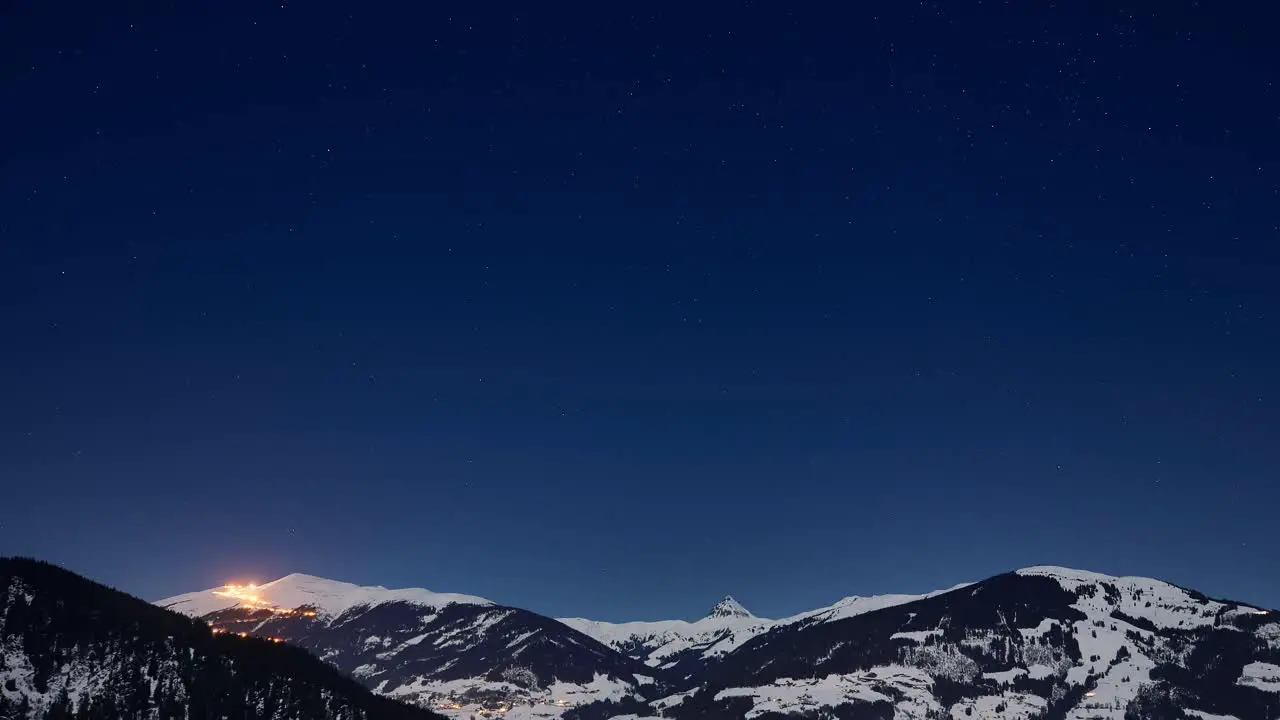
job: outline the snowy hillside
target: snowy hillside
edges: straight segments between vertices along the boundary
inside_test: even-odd
[[[1280,654],[1269,612],[1248,605],[1214,600],[1154,579],[1114,577],[1056,567],[1033,567],[927,597],[816,625],[802,622],[778,626],[731,653],[705,675],[697,687],[651,705],[676,718],[732,718],[836,713],[841,717],[948,718],[1068,718],[1076,720],[1219,717],[1241,720],[1274,720],[1280,716]]]
[[[576,618],[560,618],[561,622],[629,656],[642,660],[648,665],[684,678],[695,676],[711,664],[757,636],[779,627],[791,625],[811,625],[835,621],[880,609],[903,604],[949,591],[945,590],[925,595],[892,594],[866,597],[849,596],[831,605],[777,620],[756,617],[731,596],[724,598],[704,617],[695,621],[671,620],[612,623]]]
[[[804,612],[777,622],[778,626],[789,625],[809,625],[832,622],[860,615],[885,608],[892,607],[953,591],[968,586],[970,583],[962,583],[947,589],[921,595],[899,594],[890,594],[871,596],[852,596],[841,599],[832,605]]]
[[[1124,720],[1128,717],[1191,720],[1280,720],[1280,622],[1265,609],[1210,598],[1157,580],[1106,575],[1055,567],[1033,567],[929,594],[853,597],[783,619],[758,618],[729,596],[698,620],[607,623],[572,617],[559,621],[471,596],[361,587],[305,576],[291,576],[258,587],[220,588],[161,601],[207,620],[218,631],[278,638],[309,650],[377,693],[427,706],[452,717],[563,718],[567,720],[668,717],[675,720],[802,717],[943,718],[954,720]]]
[[[650,666],[667,672],[680,665],[688,665],[688,672],[694,672],[701,668],[701,661],[721,656],[733,650],[751,638],[771,628],[776,621],[756,617],[731,597],[727,597],[714,606],[706,616],[696,621],[674,620],[609,623],[577,618],[561,618],[561,622],[629,656],[643,661]]]
[[[505,607],[475,596],[361,586],[297,574],[257,586],[230,585],[162,600],[156,603],[204,619],[216,632],[276,639],[308,650],[377,693],[433,709],[449,717],[468,718],[474,715],[499,714],[509,718],[555,717],[598,701],[626,702],[653,681],[648,667],[554,620],[519,608]]]
[[[442,607],[455,603],[469,605],[492,605],[492,601],[469,595],[432,592],[424,589],[389,589],[379,586],[362,586],[297,573],[260,585],[227,585],[164,599],[154,604],[194,617],[232,608],[275,609],[307,608],[327,617],[334,617],[353,607],[370,606],[393,602],[409,603],[429,607]]]

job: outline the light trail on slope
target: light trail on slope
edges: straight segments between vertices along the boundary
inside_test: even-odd
[[[255,584],[239,584],[229,583],[211,592],[215,595],[236,600],[239,604],[255,610],[266,610],[276,614],[289,615],[300,615],[306,617],[315,617],[317,612],[282,608],[264,599],[257,593],[259,587]]]

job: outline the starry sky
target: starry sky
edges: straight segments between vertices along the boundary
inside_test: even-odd
[[[0,14],[0,443],[0,553],[40,556],[147,598],[300,571],[348,581],[472,593],[551,614],[614,620],[698,616],[728,592],[760,615],[786,615],[849,595],[933,590],[1033,563],[1162,577],[1216,595],[1280,607],[1275,508],[1280,506],[1280,112],[1273,8],[1226,2],[945,2],[620,4],[244,2],[215,3],[9,2]]]

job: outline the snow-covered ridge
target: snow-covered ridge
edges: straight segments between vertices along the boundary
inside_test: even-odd
[[[1237,678],[1228,678],[1226,696],[1235,688],[1280,694],[1280,667],[1266,649],[1280,646],[1280,627],[1269,611],[1205,596],[1162,581],[1141,577],[1119,577],[1053,566],[1035,566],[925,594],[854,596],[782,619],[759,618],[728,596],[700,619],[615,623],[568,617],[560,623],[471,596],[363,587],[296,574],[261,586],[225,587],[171,598],[158,603],[218,623],[243,623],[250,632],[292,638],[377,692],[427,706],[458,719],[487,711],[511,720],[554,720],[569,709],[600,700],[627,701],[618,711],[693,720],[702,712],[752,702],[747,715],[820,713],[845,704],[891,705],[895,716],[1022,720],[1041,716],[1066,691],[1077,693],[1068,720],[1119,720],[1141,700],[1158,668],[1183,664],[1190,649],[1187,638],[1214,646],[1225,633],[1252,632],[1260,643]],[[727,676],[718,693],[700,698],[692,688],[717,667]],[[970,688],[959,703],[932,687],[938,677]],[[235,606],[276,609],[274,616],[217,612]],[[638,712],[637,700],[651,697],[641,685],[668,696],[648,703],[650,712]],[[1051,685],[1053,691],[1028,694],[1027,679]],[[390,601],[412,602],[418,608],[364,608]],[[335,619],[319,626],[293,608]],[[1274,720],[1241,710],[1240,720]],[[1039,600],[1019,610],[1023,592]],[[587,668],[570,682],[563,671]],[[878,641],[860,642],[868,632]]]
[[[1160,708],[1170,703],[1202,720],[1279,720],[1280,666],[1272,650],[1280,625],[1269,621],[1272,611],[1206,596],[1165,582],[1143,577],[1119,577],[1052,566],[1036,566],[996,576],[931,601],[910,602],[911,596],[848,600],[824,610],[801,613],[800,619],[743,647],[715,673],[723,685],[713,697],[695,694],[651,704],[678,720],[694,720],[700,717],[825,716],[848,704],[850,716],[939,717],[955,720],[1032,720],[1050,713],[1071,720],[1123,720],[1129,717],[1162,717]],[[1217,657],[1222,666],[1241,668],[1239,673],[1199,674],[1199,657]],[[864,615],[848,622],[830,622],[842,611]],[[1190,713],[1190,701],[1224,715]]]
[[[972,583],[962,583],[948,588],[923,594],[890,594],[870,596],[851,596],[844,598],[829,606],[808,611],[777,621],[778,626],[805,621],[812,623],[830,622],[867,613],[885,608],[892,607],[943,594],[969,586]]]
[[[559,618],[561,622],[613,648],[632,655],[642,654],[651,666],[664,667],[671,658],[691,650],[696,651],[703,659],[723,656],[756,636],[776,628],[797,623],[816,624],[831,622],[885,608],[904,604],[966,587],[968,583],[921,595],[893,594],[866,597],[852,596],[844,598],[831,605],[807,611],[783,619],[772,619],[756,617],[730,596],[716,604],[708,615],[696,621],[670,620],[611,623],[578,618]]]
[[[727,653],[752,637],[771,628],[776,621],[756,617],[730,597],[715,605],[710,614],[696,621],[670,620],[613,623],[577,618],[559,618],[560,622],[612,648],[634,655],[643,647],[643,654],[651,666],[659,666],[672,656],[691,650],[700,650],[702,656],[707,657]]]
[[[641,621],[614,623],[578,618],[559,618],[560,622],[624,654],[643,659],[649,666],[665,669],[672,667],[681,658],[691,654],[705,659],[723,656],[756,636],[773,628],[779,621],[757,617],[731,596],[727,596],[712,607],[707,615],[695,621],[675,620]]]
[[[1230,604],[1200,598],[1189,591],[1166,582],[1144,577],[1110,576],[1098,573],[1053,566],[1037,566],[1018,570],[1017,574],[1024,576],[1040,576],[1055,579],[1064,589],[1074,592],[1087,585],[1115,588],[1117,595],[1088,604],[1106,607],[1109,613],[1111,606],[1127,615],[1148,621],[1160,628],[1183,629],[1213,625],[1218,614],[1236,608],[1239,612],[1264,614],[1264,611],[1247,606]]]
[[[451,593],[439,593],[419,588],[391,589],[380,586],[363,586],[296,573],[261,585],[229,585],[167,598],[154,603],[195,618],[235,607],[262,609],[291,609],[308,606],[321,616],[334,617],[353,607],[378,605],[391,602],[402,602],[437,608],[452,604],[493,605],[491,601],[475,596]]]

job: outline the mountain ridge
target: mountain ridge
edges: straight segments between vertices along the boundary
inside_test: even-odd
[[[1191,718],[1182,709],[1242,720],[1274,720],[1280,706],[1280,626],[1270,621],[1270,611],[1238,603],[1222,603],[1150,578],[1110,576],[1049,566],[1039,566],[1006,573],[945,593],[821,625],[792,624],[751,640],[708,673],[694,692],[653,703],[675,718],[740,718],[762,713],[801,714],[823,708],[855,717],[1058,718],[1123,720],[1127,718]]]
[[[402,602],[433,606],[441,606],[450,604],[493,605],[493,601],[475,596],[455,593],[440,593],[420,588],[389,589],[382,586],[363,586],[301,573],[292,573],[275,580],[261,584],[228,584],[215,588],[172,596],[153,603],[194,617],[243,605],[261,608],[279,607],[284,608],[310,607],[327,615],[338,615],[349,608],[361,605],[376,605],[389,602]]]
[[[387,602],[366,607],[334,600],[342,612],[314,619],[252,607],[227,608],[205,618],[263,634],[294,626],[301,640],[324,658],[340,645],[365,665],[343,664],[371,689],[436,707],[458,719],[504,702],[506,717],[587,720],[661,715],[679,720],[698,718],[776,718],[831,713],[838,717],[1123,720],[1133,711],[1143,718],[1273,720],[1280,711],[1280,627],[1264,607],[1217,599],[1159,580],[1040,564],[921,595],[850,596],[831,605],[779,619],[757,618],[729,596],[701,619],[609,623],[577,618],[550,619],[530,612],[493,641],[485,635],[499,623],[489,615],[518,611],[501,605],[452,604],[430,610],[429,616],[456,616],[447,630],[421,629],[411,603]],[[441,652],[428,655],[446,671],[399,668],[398,652],[446,636],[468,648],[465,672]],[[535,629],[557,639],[523,677],[499,661]],[[572,682],[564,683],[560,644],[583,648]],[[329,639],[311,643],[308,632]],[[1170,711],[1181,703],[1194,712]]]
[[[868,601],[891,600],[895,598],[912,599],[948,592],[974,583],[960,582],[944,588],[918,593],[884,593],[845,596],[828,605],[802,610],[792,614],[775,617],[757,616],[739,603],[733,594],[726,594],[706,612],[692,620],[686,618],[631,619],[615,620],[592,620],[584,616],[553,616],[559,619],[587,621],[613,625],[627,625],[641,623],[687,622],[692,623],[713,615],[717,605],[727,600],[739,605],[747,614],[756,619],[781,621],[798,620],[838,608],[861,605]],[[533,610],[523,605],[509,605],[471,594],[435,591],[420,587],[389,588],[381,585],[362,585],[302,572],[291,572],[269,581],[226,585],[171,595],[151,602],[165,608],[190,597],[203,596],[229,586],[244,588],[254,587],[262,589],[293,579],[312,580],[362,591],[407,594],[419,593],[432,598],[456,598],[458,602],[471,602],[477,604],[501,604]],[[1209,595],[1181,583],[1168,580],[1152,575],[1115,575],[1063,565],[1039,564],[1004,570],[995,575],[1036,570],[1055,570],[1071,573],[1117,579],[1139,578],[1155,581],[1220,601],[1224,596]],[[190,615],[197,615],[200,608],[193,606],[192,612],[176,606],[171,609]],[[222,607],[233,607],[235,602],[224,602]],[[1243,602],[1262,608],[1265,604]],[[282,601],[281,606],[289,604]]]
[[[463,714],[522,712],[560,715],[575,707],[602,701],[622,702],[639,696],[644,686],[653,682],[654,670],[553,619],[526,610],[463,594],[357,585],[293,573],[261,585],[226,585],[159,600],[158,604],[204,620],[218,633],[272,637],[308,650],[377,693],[422,705]]]

